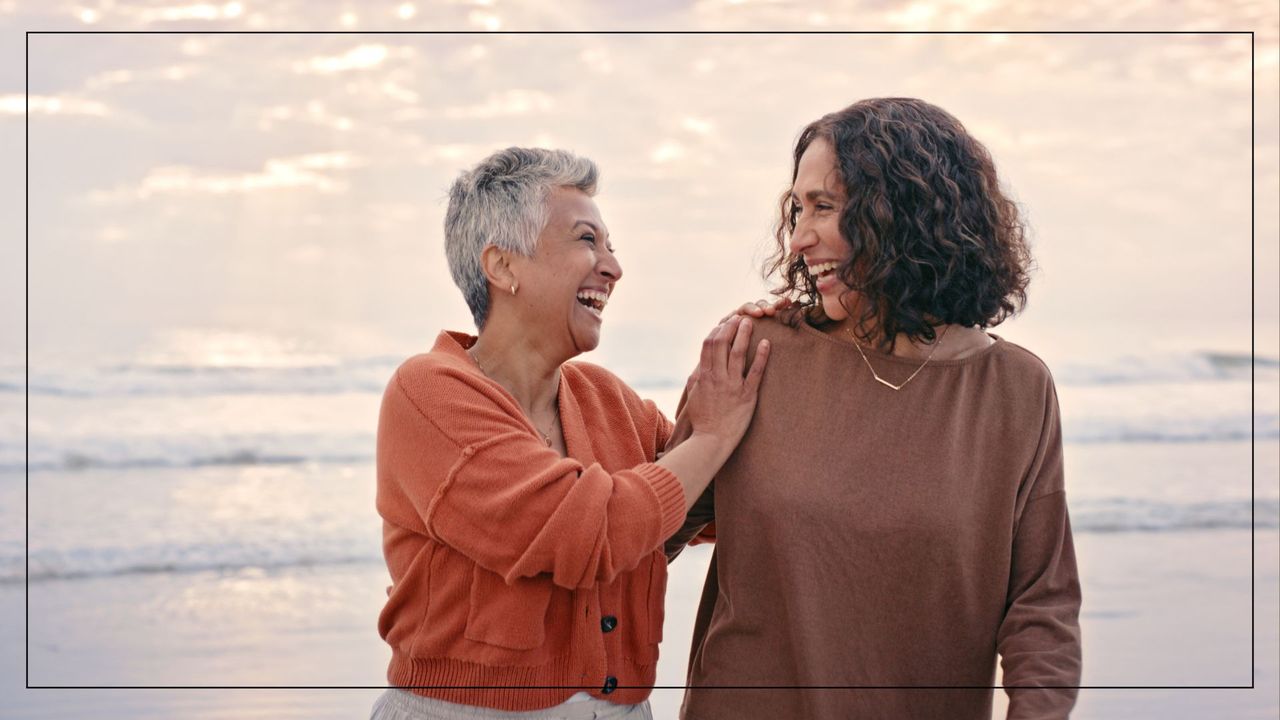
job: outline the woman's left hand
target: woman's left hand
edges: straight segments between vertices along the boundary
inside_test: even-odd
[[[754,318],[773,317],[777,311],[790,306],[793,302],[788,298],[784,297],[772,302],[766,298],[753,302],[745,303],[733,312],[721,319],[721,324],[735,315],[744,315]]]

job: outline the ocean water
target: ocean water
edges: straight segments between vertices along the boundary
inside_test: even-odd
[[[131,365],[72,371],[32,370],[30,389],[30,472],[24,445],[23,368],[0,367],[0,642],[3,675],[49,685],[381,685],[388,652],[375,630],[387,575],[380,554],[380,522],[374,509],[374,434],[381,393],[399,358],[368,358],[267,368]],[[1275,637],[1275,549],[1280,508],[1280,377],[1276,360],[1196,353],[1153,360],[1125,359],[1055,367],[1064,422],[1069,500],[1086,599],[1083,613],[1086,685],[1246,684],[1258,672],[1258,691],[1085,692],[1077,714],[1093,717],[1273,717]],[[21,691],[7,687],[12,717],[357,717],[365,714],[377,691]],[[682,686],[689,638],[709,553],[699,546],[672,567],[658,685]],[[638,391],[673,413],[683,383],[673,380],[640,383]],[[655,717],[676,717],[681,689],[653,692]],[[1257,574],[1250,574],[1255,538],[1258,545]],[[1256,664],[1250,663],[1251,636],[1257,640]],[[1003,696],[997,693],[995,718],[1003,715]]]
[[[134,364],[75,370],[31,369],[29,383],[31,413],[29,457],[23,444],[21,398],[27,383],[22,366],[0,366],[0,471],[30,469],[36,471],[106,467],[191,467],[215,464],[268,464],[348,462],[371,458],[378,397],[401,358],[374,357],[299,366],[237,367]],[[1200,442],[1280,437],[1280,401],[1276,392],[1280,363],[1275,359],[1215,353],[1190,353],[1182,356],[1122,357],[1092,364],[1070,363],[1055,368],[1067,442]],[[646,379],[635,388],[673,414],[684,378]]]
[[[18,522],[5,522],[0,534],[0,583],[79,577],[380,562],[379,525],[373,510],[374,435],[381,391],[400,359],[376,357],[293,367],[250,368],[126,365],[76,371],[32,370],[30,381],[29,456],[22,431],[23,367],[0,367],[0,516],[16,520],[24,506],[23,490],[29,483],[29,555]],[[1066,365],[1056,369],[1067,449],[1071,511],[1076,532],[1174,532],[1221,528],[1278,527],[1276,486],[1264,456],[1257,489],[1251,482],[1250,436],[1268,446],[1280,439],[1280,366],[1275,359],[1204,353],[1142,360],[1121,357],[1105,363]],[[682,383],[675,380],[636,387],[671,414]],[[1159,461],[1171,445],[1195,446],[1194,460],[1175,464]],[[1108,464],[1132,468],[1118,483]]]

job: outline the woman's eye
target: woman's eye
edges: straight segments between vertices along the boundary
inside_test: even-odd
[[[581,239],[586,241],[592,244],[595,244],[596,240],[595,236],[591,234],[584,234]]]

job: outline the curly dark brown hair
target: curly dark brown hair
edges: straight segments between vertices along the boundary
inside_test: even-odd
[[[936,106],[914,98],[879,98],[863,100],[813,122],[799,135],[794,152],[792,183],[796,180],[802,155],[815,139],[823,138],[832,146],[847,200],[839,215],[839,230],[852,251],[836,272],[851,292],[840,300],[853,318],[850,296],[857,294],[862,300],[855,327],[862,339],[890,352],[900,332],[913,341],[934,341],[934,324],[949,323],[987,328],[997,325],[1024,307],[1031,263],[1026,229],[1016,205],[1001,191],[990,153],[950,114]],[[782,196],[775,236],[778,247],[763,269],[766,279],[779,277],[783,283],[771,292],[798,301],[801,311],[787,314],[789,323],[797,325],[806,314],[818,317],[819,293],[802,257],[789,252],[789,241],[796,224],[790,187]]]

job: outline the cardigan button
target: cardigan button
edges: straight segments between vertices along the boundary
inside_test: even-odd
[[[601,629],[603,633],[608,633],[614,630],[617,626],[618,622],[616,617],[611,615],[602,617],[601,622]]]
[[[608,676],[606,679],[602,689],[602,694],[611,694],[616,689],[618,682],[617,678],[613,676]]]

